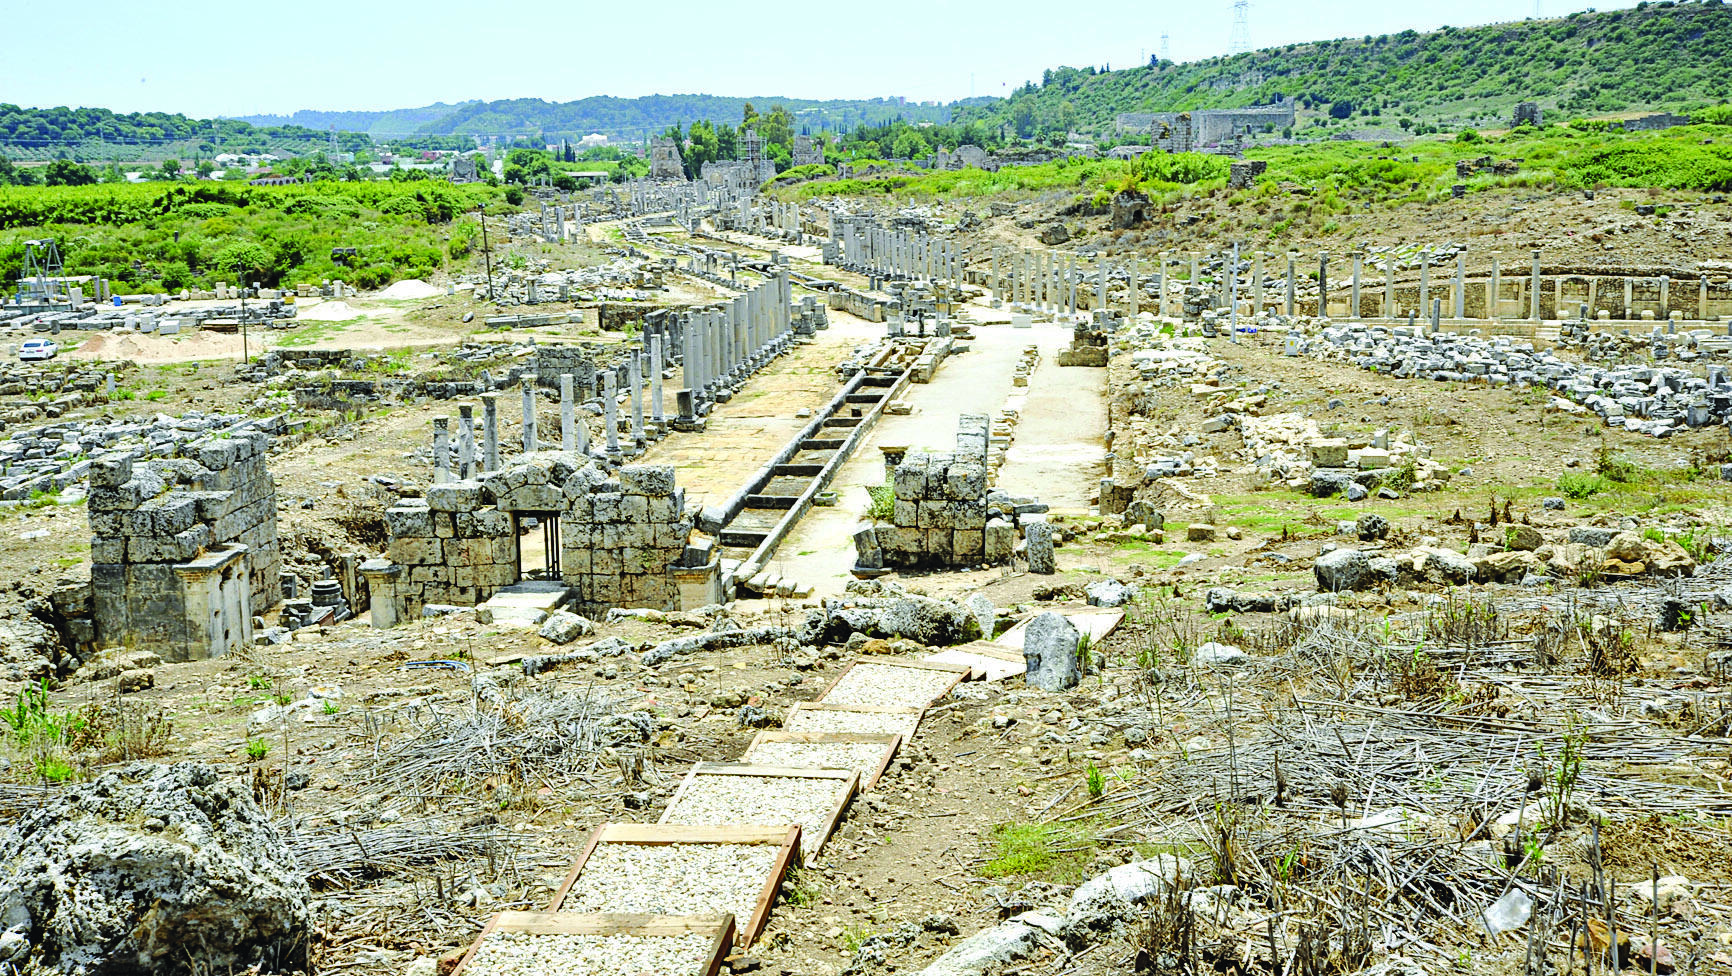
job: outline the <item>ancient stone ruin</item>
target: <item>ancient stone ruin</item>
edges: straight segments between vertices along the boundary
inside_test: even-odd
[[[181,446],[173,456],[143,461],[124,454],[105,456],[92,463],[89,508],[92,543],[95,641],[98,647],[125,647],[153,651],[168,661],[189,661],[220,655],[251,644],[254,617],[276,603],[280,562],[275,485],[266,466],[267,435],[255,433],[227,438],[207,438]]]

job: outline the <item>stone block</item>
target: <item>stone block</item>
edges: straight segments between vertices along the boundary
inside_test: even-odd
[[[444,539],[455,537],[455,519],[453,513],[445,511],[432,511],[430,515],[434,537]]]
[[[426,500],[429,509],[438,512],[471,512],[481,508],[485,503],[485,488],[481,482],[473,480],[464,480],[432,485],[427,489]]]
[[[622,489],[625,493],[652,497],[663,498],[672,496],[675,490],[675,469],[670,465],[628,465],[620,469],[619,479]]]
[[[92,489],[118,487],[132,479],[132,459],[125,454],[111,454],[94,460],[90,467],[90,482]]]
[[[648,519],[647,497],[637,494],[622,494],[619,508],[620,521],[630,523],[645,523]]]
[[[1016,533],[1015,527],[1003,519],[994,518],[987,522],[983,532],[983,560],[990,564],[1000,564],[1009,560],[1014,552]]]
[[[400,503],[385,511],[384,516],[388,535],[393,538],[410,536],[425,537],[433,537],[433,526],[430,511],[422,505],[407,506]]]
[[[1055,573],[1056,569],[1051,525],[1043,521],[1029,522],[1025,527],[1026,555],[1030,573],[1048,575]]]
[[[622,502],[624,496],[616,492],[602,492],[592,496],[593,509],[592,516],[592,521],[596,523],[610,523],[622,521]]]
[[[945,478],[946,494],[950,499],[967,501],[984,499],[987,487],[986,469],[981,465],[967,462],[953,462],[946,470]]]
[[[1311,450],[1313,466],[1319,468],[1342,468],[1348,465],[1348,446],[1345,440],[1333,439],[1320,442],[1312,446]]]
[[[439,541],[430,537],[412,536],[401,536],[391,539],[387,548],[387,556],[392,562],[408,566],[431,564],[443,559],[443,550]]]
[[[953,534],[953,542],[955,558],[958,562],[977,563],[983,559],[985,530],[977,529],[958,529]]]

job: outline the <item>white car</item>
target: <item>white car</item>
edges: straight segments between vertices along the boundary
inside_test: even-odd
[[[52,359],[56,357],[58,349],[57,345],[53,340],[45,339],[34,339],[23,342],[19,348],[18,355],[19,360],[23,361]]]

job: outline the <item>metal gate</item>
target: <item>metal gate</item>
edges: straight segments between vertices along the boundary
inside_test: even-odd
[[[520,578],[555,580],[562,579],[561,562],[560,512],[516,512],[517,517]],[[541,570],[531,573],[522,572],[522,543],[523,535],[522,522],[525,517],[535,519],[542,534],[543,561]]]

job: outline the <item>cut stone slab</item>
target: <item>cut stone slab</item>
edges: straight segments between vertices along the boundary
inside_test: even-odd
[[[495,624],[531,629],[538,628],[547,617],[567,600],[568,588],[562,583],[554,581],[522,581],[497,591],[477,609],[484,608],[491,610]]]
[[[1074,687],[1080,682],[1082,670],[1077,659],[1081,636],[1079,629],[1062,615],[1049,611],[1036,616],[1030,623],[1024,635],[1024,650],[1027,666],[1025,677],[1029,685],[1051,691],[1063,691]]]
[[[1023,653],[989,641],[979,641],[943,650],[922,659],[938,663],[970,665],[975,674],[988,681],[999,681],[1026,673],[1026,662]]]

